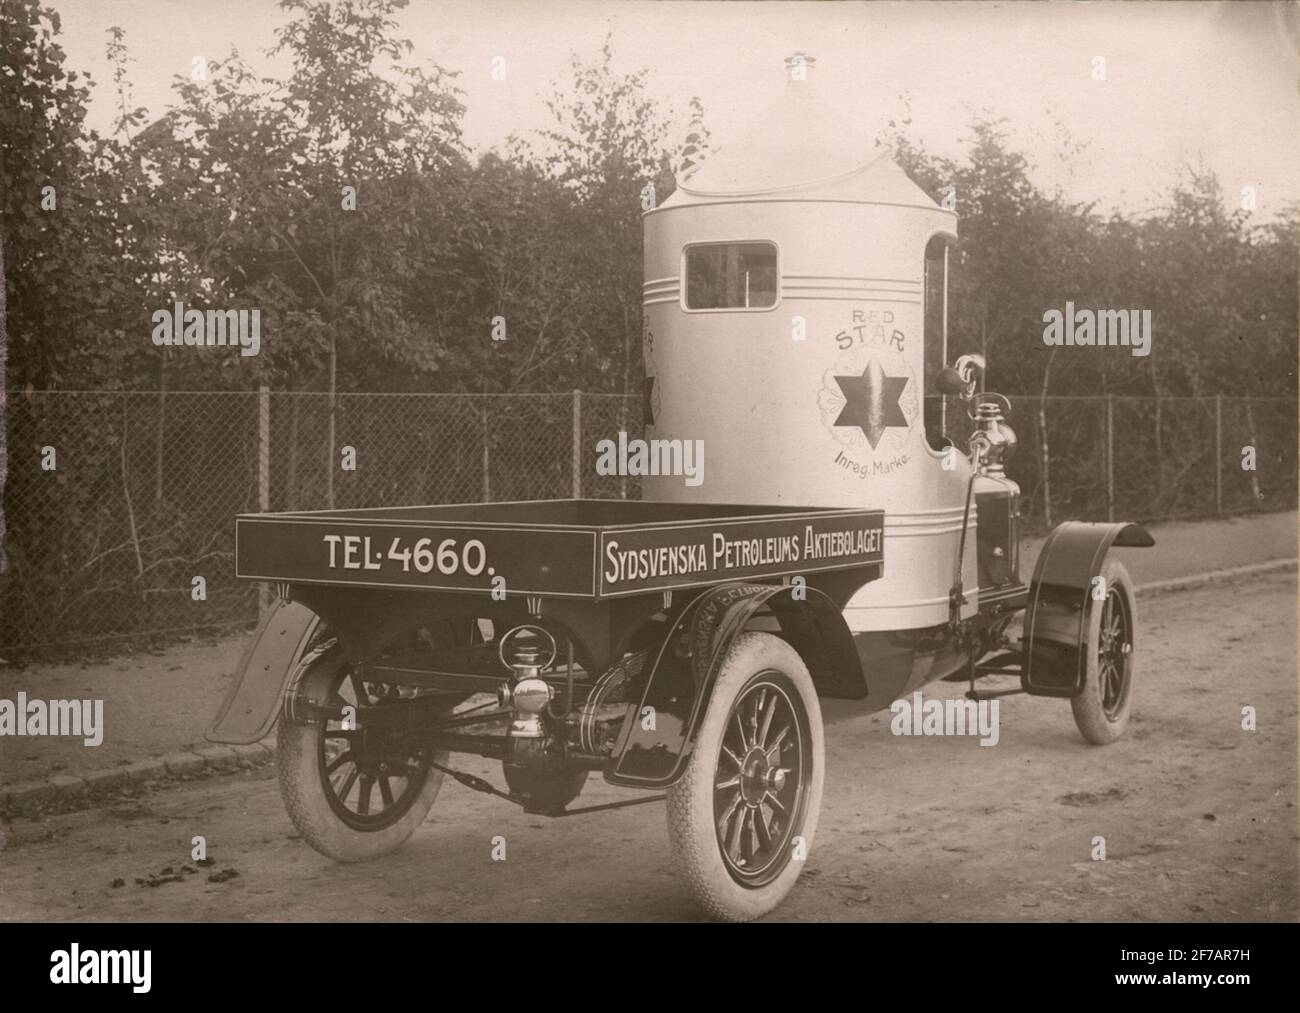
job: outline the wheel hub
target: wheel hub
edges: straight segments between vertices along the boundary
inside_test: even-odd
[[[421,793],[430,773],[422,750],[403,729],[358,720],[354,723],[332,718],[325,723],[318,745],[320,778],[324,784],[327,802],[338,819],[350,828],[369,832],[386,828],[401,819]],[[362,708],[395,705],[418,696],[418,690],[406,692],[400,687],[366,682],[353,672],[342,671],[332,690],[342,704],[355,707],[359,716]]]
[[[771,788],[771,774],[779,772],[779,768],[773,768],[763,750],[755,747],[746,754],[743,763],[740,785],[742,798],[746,804],[752,808],[758,806]],[[781,774],[782,782],[785,777]]]

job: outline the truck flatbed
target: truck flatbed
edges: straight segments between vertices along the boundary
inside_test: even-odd
[[[487,593],[502,585],[508,593],[595,601],[714,584],[729,580],[756,580],[883,565],[883,511],[873,510],[567,499],[493,503],[248,514],[236,518],[236,575],[242,578],[292,583]]]

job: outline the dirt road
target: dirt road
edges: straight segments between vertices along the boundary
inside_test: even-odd
[[[828,774],[820,829],[803,878],[774,920],[1278,920],[1297,919],[1296,703],[1295,575],[1283,574],[1140,600],[1136,714],[1126,739],[1107,748],[1086,747],[1074,729],[1067,702],[1015,696],[1001,701],[1000,742],[986,749],[974,738],[894,737],[888,712],[868,717],[838,703],[828,708]],[[0,855],[0,917],[12,920],[678,920],[698,917],[672,868],[662,803],[571,819],[536,818],[448,781],[430,819],[402,851],[364,866],[337,866],[298,841],[281,805],[273,769],[176,785],[123,804],[8,826]],[[204,835],[214,866],[184,874],[194,835]],[[593,779],[582,805],[630,796]],[[466,759],[463,768],[499,781],[490,763]],[[1242,707],[1255,707],[1258,731],[1242,731]],[[491,860],[494,837],[506,838],[505,862]],[[961,686],[929,686],[926,696],[959,695]],[[1105,838],[1105,861],[1091,859],[1097,836]]]

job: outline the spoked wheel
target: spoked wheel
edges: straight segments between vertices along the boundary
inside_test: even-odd
[[[1125,730],[1131,713],[1134,653],[1135,606],[1131,579],[1121,563],[1108,559],[1102,568],[1105,596],[1101,601],[1090,602],[1090,612],[1087,622],[1087,666],[1083,691],[1070,701],[1076,724],[1084,738],[1091,744],[1107,744],[1119,738]]]
[[[802,778],[810,758],[807,723],[792,702],[777,673],[767,671],[749,682],[734,704],[732,718],[726,726],[721,752],[732,772],[715,783],[714,813],[718,844],[729,873],[743,884],[758,886],[771,881],[780,870],[793,829],[797,825],[804,796]],[[719,764],[720,774],[727,764]]]
[[[673,849],[695,897],[712,916],[739,922],[760,916],[774,909],[795,884],[812,843],[822,795],[824,743],[820,709],[810,675],[794,648],[779,638],[767,633],[741,633],[722,666],[685,774],[668,792],[669,833]]]
[[[392,851],[406,841],[430,811],[441,785],[443,773],[432,768],[430,760],[445,764],[448,754],[427,751],[396,729],[368,728],[351,717],[296,723],[282,716],[279,726],[277,752],[281,790],[290,818],[309,844],[324,855],[343,862],[363,861]],[[402,706],[403,694],[398,688],[363,682],[337,653],[325,653],[303,677],[328,691],[325,698],[343,706]]]

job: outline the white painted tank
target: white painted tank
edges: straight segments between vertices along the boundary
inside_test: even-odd
[[[704,440],[704,482],[696,487],[669,476],[642,479],[646,500],[869,507],[885,510],[884,577],[857,592],[845,613],[857,631],[914,629],[947,622],[969,465],[963,452],[946,456],[926,441],[922,386],[943,364],[943,339],[930,328],[930,362],[926,362],[925,299],[944,300],[944,245],[956,239],[956,215],[938,206],[844,113],[818,94],[811,56],[788,59],[785,91],[744,138],[710,156],[661,206],[644,214],[644,341],[648,437]],[[973,504],[964,571],[965,617],[978,605]],[[942,326],[944,309],[935,305],[928,318]],[[927,247],[931,255],[932,284],[926,284]]]

